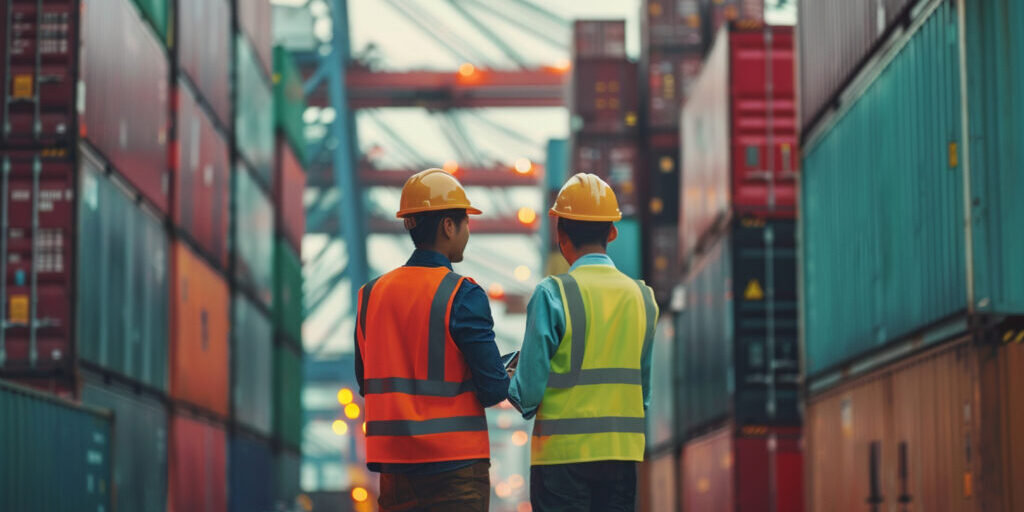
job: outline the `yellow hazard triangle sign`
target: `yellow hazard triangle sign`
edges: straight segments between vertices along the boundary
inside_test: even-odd
[[[744,293],[744,299],[750,301],[759,301],[764,299],[764,292],[762,287],[757,279],[750,279]]]

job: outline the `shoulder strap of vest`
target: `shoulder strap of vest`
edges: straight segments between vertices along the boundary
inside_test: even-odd
[[[651,347],[655,334],[656,329],[657,311],[657,306],[651,288],[647,286],[643,280],[636,280],[644,300],[645,307],[646,327],[644,343],[642,351],[646,354]]]
[[[364,285],[360,291],[360,298],[359,309],[357,319],[359,329],[365,341],[366,333],[366,316],[371,293],[374,286],[380,277],[377,277]]]
[[[428,368],[428,381],[444,381],[445,375],[446,345],[448,310],[448,305],[452,300],[459,285],[464,278],[453,272],[448,272],[442,280],[432,300],[429,317]]]
[[[573,387],[579,380],[585,354],[587,331],[587,315],[581,291],[578,283],[574,277],[567,273],[553,277],[565,296],[567,309],[566,313],[567,325],[571,333],[570,344],[571,342],[570,369],[569,373],[564,374],[550,373],[548,386],[554,388],[564,388]]]

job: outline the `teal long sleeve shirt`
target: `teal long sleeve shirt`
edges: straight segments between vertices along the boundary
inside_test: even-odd
[[[516,372],[509,387],[509,400],[515,404],[527,420],[534,417],[541,403],[546,389],[551,366],[551,360],[557,350],[566,331],[566,317],[560,291],[556,282],[550,277],[539,283],[528,305],[525,335]],[[650,404],[651,388],[651,351],[648,346],[641,359],[641,369],[644,411]],[[611,258],[604,254],[586,254],[574,263],[570,271],[584,265],[598,265],[615,266]]]

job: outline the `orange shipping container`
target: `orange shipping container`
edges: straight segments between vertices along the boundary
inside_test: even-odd
[[[172,255],[171,346],[171,396],[176,399],[183,400],[224,416],[228,414],[229,353],[228,342],[230,318],[228,286],[224,279],[180,241],[176,241]]]

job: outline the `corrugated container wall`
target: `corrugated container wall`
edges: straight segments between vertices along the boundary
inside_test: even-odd
[[[303,117],[306,107],[303,77],[290,53],[285,47],[277,46],[274,50],[274,73],[273,78],[274,90],[275,128],[282,131],[291,145],[295,158],[301,167],[305,166],[307,159],[306,151],[305,124]]]
[[[274,489],[277,502],[286,504],[293,503],[302,491],[300,484],[300,474],[302,458],[301,453],[289,450],[280,450],[275,453],[275,484]]]
[[[677,259],[677,235],[678,227],[675,223],[670,225],[652,226],[648,231],[649,240],[646,256],[648,262],[644,277],[645,281],[654,289],[656,299],[660,305],[667,303],[671,298],[674,287],[679,283],[679,275],[675,263]]]
[[[643,11],[641,15],[642,32],[646,37],[649,44],[653,47],[696,50],[700,51],[703,45],[704,37],[704,20],[701,12],[702,8],[700,0],[645,0]]]
[[[682,53],[670,52],[651,49],[648,65],[648,90],[647,94],[648,104],[648,125],[654,129],[678,129],[680,120],[680,111],[702,69],[703,61],[703,53],[699,50]]]
[[[247,39],[254,49],[266,76],[271,76],[273,69],[273,10],[270,0],[240,0],[236,2],[239,28],[241,32]]]
[[[300,161],[295,155],[290,144],[282,138],[278,138],[277,145],[277,154],[276,183],[274,187],[278,229],[286,238],[296,252],[301,252],[302,239],[306,230],[305,206],[303,201],[307,175]]]
[[[229,511],[234,512],[253,512],[274,510],[274,461],[269,444],[254,438],[235,436],[230,441]]]
[[[667,311],[662,309],[658,322],[652,352],[652,369],[651,402],[645,414],[647,422],[646,441],[649,453],[652,449],[674,446],[677,439],[675,424],[676,424],[675,393],[677,376],[675,370],[675,326],[673,316]]]
[[[626,35],[625,22],[621,20],[576,20],[573,29],[574,38],[572,52],[574,60],[599,58],[626,60],[626,50],[625,39]]]
[[[77,248],[77,296],[76,331],[78,357],[162,391],[168,390],[169,298],[169,242],[161,220],[140,207],[110,175],[104,175],[101,163],[83,152],[80,159]],[[63,243],[70,247],[74,244],[70,235]]]
[[[648,457],[640,466],[640,475],[638,483],[638,509],[642,512],[675,512],[679,510],[678,500],[679,496],[677,468],[678,464],[675,452],[655,457]]]
[[[177,139],[174,152],[175,184],[173,215],[174,223],[199,245],[203,252],[222,268],[227,268],[228,260],[230,165],[229,144],[208,115],[205,109],[201,108],[191,87],[183,80],[179,80],[177,91]]]
[[[885,0],[869,2],[853,2],[846,0],[799,0],[798,7],[800,22],[797,26],[799,33],[799,69],[801,113],[801,121],[805,131],[813,128],[817,119],[826,112],[843,87],[854,77],[887,30],[893,26],[908,6],[915,2],[908,0]]]
[[[181,70],[195,86],[204,102],[210,106],[220,127],[229,127],[231,120],[231,89],[230,74],[232,67],[232,8],[230,0],[177,0],[176,24],[178,28],[177,48],[178,62]]]
[[[118,511],[159,511],[165,509],[167,501],[167,466],[168,416],[163,403],[154,397],[138,393],[131,388],[91,378],[83,383],[81,393],[82,402],[87,405],[108,409],[114,413],[114,466],[113,481]]]
[[[637,87],[637,65],[625,59],[607,59],[596,59],[578,60],[573,63],[571,80],[570,109],[572,113],[571,128],[574,133],[589,134],[615,134],[622,135],[636,132],[638,104]]]
[[[710,41],[721,27],[731,22],[737,22],[743,25],[757,25],[764,21],[765,0],[703,0],[705,4],[706,28],[707,26]]]
[[[65,151],[9,151],[1,153],[3,169],[3,209],[8,221],[6,247],[0,263],[7,293],[0,303],[1,316],[7,323],[0,341],[0,367],[6,370],[33,369],[46,371],[59,370],[69,371],[76,351],[71,344],[73,324],[71,293],[73,283],[74,197],[75,184],[73,166]],[[38,214],[38,229],[33,230],[33,212]],[[29,331],[29,324],[35,324],[34,337]],[[37,301],[35,309],[31,306],[33,294]]]
[[[260,63],[254,50],[245,37],[238,35],[236,46],[236,72],[235,139],[237,150],[246,160],[266,187],[271,187],[273,180],[272,169],[274,162],[274,141],[273,128],[274,116],[273,91],[260,67]],[[240,2],[244,5],[259,3],[265,3],[265,0],[251,0],[251,2]]]
[[[303,302],[303,277],[301,260],[291,247],[282,239],[278,238],[275,243],[274,264],[274,299],[273,316],[274,330],[297,347],[302,347],[302,326],[304,317]]]
[[[250,301],[241,294],[236,294],[233,303],[233,349],[232,353],[233,377],[232,382],[234,415],[238,421],[264,435],[268,435],[272,432],[273,372],[273,328],[269,319]]]
[[[171,352],[171,396],[202,407],[224,417],[228,416],[229,339],[230,314],[229,309],[230,298],[226,281],[180,241],[174,244],[172,261]]]
[[[233,243],[236,279],[268,308],[273,304],[273,272],[274,214],[272,202],[251,176],[246,167],[239,165],[235,173],[234,205],[235,209]]]
[[[274,434],[284,441],[286,445],[297,449],[301,446],[303,426],[303,420],[301,398],[301,391],[303,384],[303,375],[302,356],[286,345],[277,345],[274,350],[274,369],[273,373],[274,385],[273,428]]]
[[[227,472],[227,452],[225,432],[219,427],[205,421],[175,415],[171,421],[168,512],[224,512],[228,507]]]
[[[173,36],[170,31],[173,24],[174,17],[171,4],[173,0],[134,0],[134,2],[146,17],[148,21],[155,29],[160,39],[165,45],[169,46],[173,44]]]
[[[638,214],[637,196],[639,175],[637,175],[638,155],[636,144],[630,137],[614,136],[598,136],[577,135],[573,138],[572,173],[580,172],[594,173],[609,183],[615,191],[620,209],[625,217]]]
[[[739,425],[794,425],[800,422],[799,399],[800,380],[797,320],[795,226],[792,220],[737,219],[728,235],[720,240],[691,271],[686,281],[686,301],[679,322],[676,369],[680,372],[678,417],[681,437],[687,438],[729,418]]]
[[[634,218],[626,218],[614,224],[618,231],[618,237],[608,245],[607,253],[613,260],[620,271],[634,279],[640,279],[642,271],[641,246],[641,227],[639,221]]]
[[[113,422],[109,415],[90,409],[81,408],[52,397],[0,382],[0,464],[0,509],[8,511],[57,512],[75,512],[83,510],[112,510]]]
[[[715,226],[731,214],[766,214],[775,217],[794,217],[796,207],[796,182],[797,172],[793,40],[791,27],[770,27],[754,30],[731,29],[720,31],[700,77],[694,85],[692,96],[682,109],[681,140],[683,166],[680,256],[685,263],[709,241],[708,236]]]

